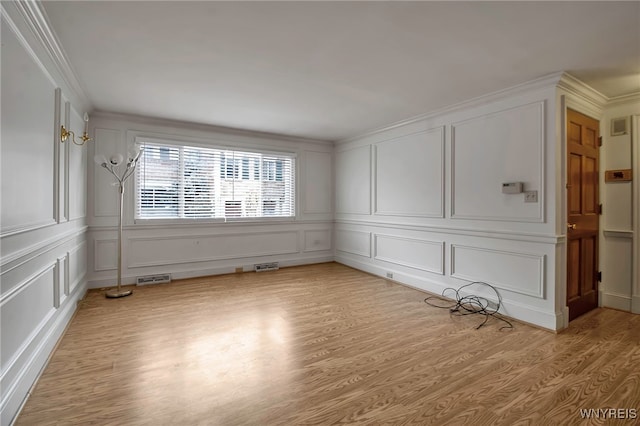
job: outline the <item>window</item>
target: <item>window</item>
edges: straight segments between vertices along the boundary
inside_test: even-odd
[[[144,143],[136,175],[136,219],[192,219],[274,217],[295,217],[295,157],[291,154],[277,154],[164,144],[149,141]]]

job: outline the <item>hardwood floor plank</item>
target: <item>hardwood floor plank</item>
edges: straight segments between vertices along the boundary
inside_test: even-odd
[[[273,271],[198,278],[136,288],[133,297],[107,300],[101,291],[89,291],[15,425],[310,425],[341,424],[494,425],[584,424],[579,409],[619,408],[640,410],[640,316],[600,308],[572,322],[568,330],[555,334],[518,323],[513,330],[498,331],[503,324],[495,319],[479,330],[474,329],[483,318],[475,316],[458,317],[424,304],[425,293],[332,262]]]

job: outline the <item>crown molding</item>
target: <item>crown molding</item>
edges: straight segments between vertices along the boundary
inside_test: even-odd
[[[609,99],[607,106],[618,106],[627,104],[640,103],[640,92],[635,92],[630,94],[614,97]]]
[[[602,114],[603,109],[609,101],[608,97],[587,85],[570,74],[564,72],[557,86],[557,87],[578,98],[583,102],[588,104],[591,108],[601,114]]]
[[[249,137],[267,140],[314,144],[327,146],[331,146],[335,143],[330,140],[315,139],[282,134],[257,131],[246,129],[219,126],[211,124],[193,122],[140,115],[100,110],[94,110],[92,113],[92,118],[99,118],[107,120],[119,120],[141,124],[175,128],[237,136],[242,137]]]
[[[25,23],[46,52],[51,60],[57,71],[62,78],[73,95],[86,105],[91,106],[91,103],[63,48],[51,26],[40,0],[28,0],[26,1],[15,1],[11,2],[24,20]]]
[[[514,95],[521,93],[557,85],[563,74],[564,73],[558,72],[557,73],[549,74],[533,80],[503,89],[435,110],[431,112],[412,117],[359,135],[347,138],[336,142],[338,144],[349,142],[367,137],[424,120],[430,119],[447,114],[501,100]]]

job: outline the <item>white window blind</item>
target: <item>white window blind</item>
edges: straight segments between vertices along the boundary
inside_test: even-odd
[[[136,176],[137,201],[136,206],[136,219],[176,219],[290,217],[295,216],[295,158],[293,154],[279,154],[184,146],[168,145],[152,142],[144,142]]]

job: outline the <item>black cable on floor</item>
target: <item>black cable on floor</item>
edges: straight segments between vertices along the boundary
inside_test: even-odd
[[[453,288],[445,288],[442,293],[442,297],[436,296],[431,296],[424,299],[424,302],[433,307],[444,309],[449,309],[451,314],[462,315],[479,314],[484,315],[484,320],[475,328],[478,329],[485,325],[491,316],[507,324],[498,329],[514,329],[513,325],[498,312],[502,303],[501,297],[496,288],[488,283],[477,281],[462,286],[456,290]],[[490,288],[496,293],[497,303],[495,308],[490,307],[490,303],[488,299],[474,295],[465,296],[461,295],[461,290],[474,285],[486,286]],[[431,300],[436,300],[442,303],[449,302],[452,298],[455,303],[446,305],[434,303]],[[453,297],[446,296],[453,291]]]

